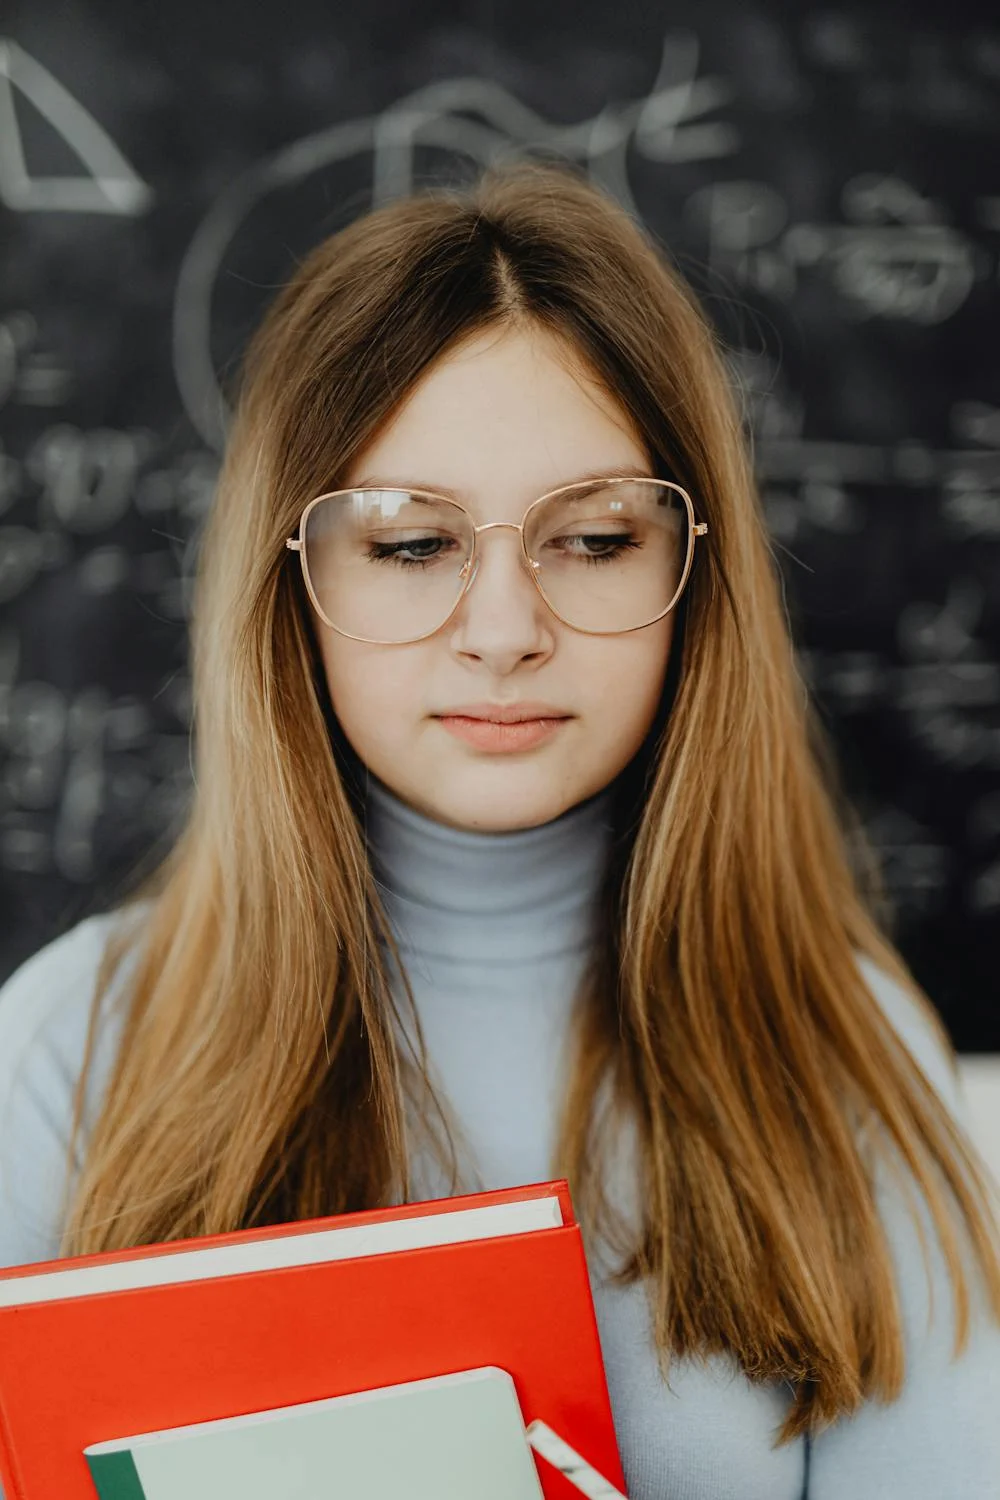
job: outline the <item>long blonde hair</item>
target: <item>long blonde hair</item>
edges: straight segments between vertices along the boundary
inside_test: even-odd
[[[136,965],[123,999],[121,1043],[66,1215],[63,1254],[86,1253],[384,1205],[406,1199],[412,1181],[405,1104],[412,1097],[438,1151],[448,1151],[420,1049],[402,1054],[383,950],[395,952],[368,862],[351,762],[332,713],[299,573],[284,545],[309,498],[331,487],[441,352],[483,326],[530,322],[565,338],[632,417],[662,475],[686,485],[710,529],[685,595],[675,672],[646,746],[621,780],[602,920],[575,1025],[575,1065],[563,1102],[555,1172],[568,1176],[586,1233],[616,1234],[604,1159],[611,1118],[633,1122],[643,1223],[622,1244],[621,1280],[648,1279],[663,1370],[673,1355],[730,1350],[751,1380],[789,1380],[796,1394],[779,1443],[902,1388],[903,1346],[891,1259],[875,1198],[872,1163],[897,1152],[931,1208],[957,1297],[957,1352],[968,1338],[968,1283],[956,1232],[962,1229],[1000,1320],[1000,1253],[983,1165],[865,985],[859,954],[904,986],[953,1060],[946,1031],[887,936],[878,880],[798,671],[742,424],[720,343],[667,255],[624,210],[566,166],[525,163],[490,168],[472,187],[426,190],[377,209],[317,246],[278,294],[249,346],[215,503],[201,541],[192,637],[196,770],[191,812],[168,857],[134,892],[144,918],[107,946],[73,1118],[78,1133],[100,1002],[128,950]]]

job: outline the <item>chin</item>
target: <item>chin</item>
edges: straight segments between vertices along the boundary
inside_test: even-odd
[[[552,785],[518,784],[519,778],[499,775],[494,778],[471,778],[468,786],[462,785],[458,777],[430,803],[424,805],[429,816],[455,827],[477,832],[509,832],[539,826],[555,819],[589,794],[583,788],[578,792],[557,791]]]

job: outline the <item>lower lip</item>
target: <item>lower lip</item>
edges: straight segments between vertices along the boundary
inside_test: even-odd
[[[560,726],[567,722],[567,718],[544,718],[506,723],[460,716],[440,716],[439,721],[448,732],[479,749],[495,752],[516,752],[532,748],[553,736]]]

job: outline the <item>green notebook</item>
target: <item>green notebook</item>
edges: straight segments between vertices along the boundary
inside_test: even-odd
[[[100,1500],[273,1500],[467,1500],[542,1500],[542,1492],[512,1378],[505,1370],[487,1367],[301,1404],[96,1443],[83,1450]]]

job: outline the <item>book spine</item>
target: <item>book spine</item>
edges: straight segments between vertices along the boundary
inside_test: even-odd
[[[125,1450],[118,1452],[92,1455],[84,1454],[100,1500],[147,1500],[131,1451]]]

